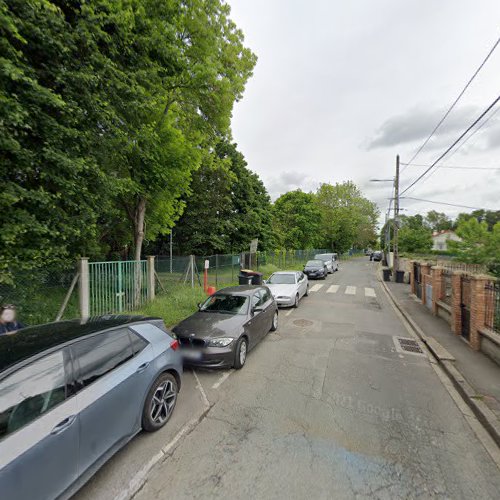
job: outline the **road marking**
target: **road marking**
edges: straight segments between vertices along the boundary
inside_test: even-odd
[[[220,378],[212,385],[212,389],[218,389],[227,378],[232,374],[233,370],[229,370],[222,374]]]
[[[350,295],[355,295],[356,293],[356,286],[347,286],[345,292],[345,294]]]
[[[285,316],[289,316],[293,311],[293,309],[289,309],[286,313],[284,313]]]
[[[339,285],[332,285],[328,288],[327,293],[336,293],[338,291],[339,287]]]
[[[324,285],[322,284],[317,284],[313,285],[310,289],[310,292],[316,292],[320,290]]]
[[[196,380],[198,389],[199,389],[202,396],[202,399],[206,408],[210,408],[210,404],[206,394],[200,381],[195,371],[196,370],[193,370],[193,374]]]
[[[365,286],[365,296],[368,297],[376,297],[376,294],[374,289],[372,288],[366,288]]]

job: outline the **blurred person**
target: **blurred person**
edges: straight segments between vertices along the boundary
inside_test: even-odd
[[[21,329],[25,326],[16,319],[16,307],[12,304],[3,305],[0,309],[0,335],[12,334],[16,332]]]

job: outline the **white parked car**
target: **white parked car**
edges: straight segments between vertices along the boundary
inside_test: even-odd
[[[323,261],[327,267],[328,273],[333,273],[334,271],[338,271],[339,267],[338,266],[337,254],[333,253],[326,253],[324,254],[319,254],[315,255],[314,259],[319,259]]]
[[[301,271],[284,271],[273,273],[266,282],[267,285],[279,306],[290,306],[297,307],[301,298],[308,295],[309,291],[309,285],[307,276]]]

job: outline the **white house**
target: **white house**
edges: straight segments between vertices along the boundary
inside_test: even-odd
[[[438,250],[447,251],[447,242],[450,240],[457,241],[461,241],[461,239],[454,231],[450,230],[443,230],[438,232],[434,232],[432,235],[433,245],[432,250]]]

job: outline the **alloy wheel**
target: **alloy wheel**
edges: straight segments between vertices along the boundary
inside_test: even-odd
[[[171,380],[167,380],[159,384],[154,393],[151,404],[151,409],[150,413],[151,419],[155,424],[161,425],[168,419],[175,405],[177,394],[174,385]]]
[[[240,346],[239,355],[239,360],[241,365],[245,365],[244,364],[246,360],[247,352],[247,343],[245,342],[241,342]]]

